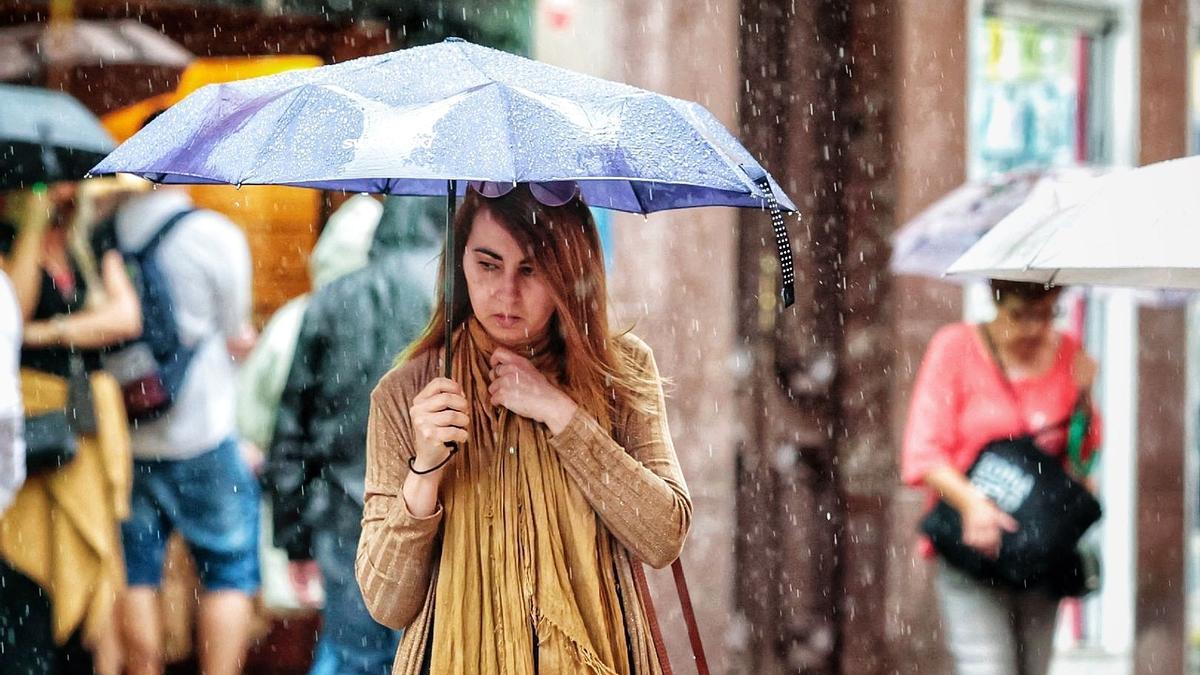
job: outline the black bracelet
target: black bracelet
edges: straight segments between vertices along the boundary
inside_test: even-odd
[[[440,463],[426,470],[419,470],[414,467],[415,456],[409,458],[407,464],[411,473],[418,475],[425,475],[436,471],[446,465],[458,451],[458,444],[453,444],[449,453]]]

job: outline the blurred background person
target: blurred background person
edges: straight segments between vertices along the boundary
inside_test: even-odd
[[[238,378],[238,426],[243,442],[254,446],[253,453],[261,457],[271,445],[280,398],[291,367],[301,323],[311,295],[307,293],[290,300],[271,317],[253,351],[241,367]],[[328,220],[309,259],[310,278],[314,289],[319,290],[334,280],[366,265],[374,233],[384,207],[376,198],[356,194],[339,207]],[[319,576],[314,563],[289,565],[286,553],[271,545],[273,529],[267,517],[262,551],[263,599],[267,607],[315,606],[321,599]]]
[[[322,629],[311,674],[389,674],[400,634],[371,619],[354,577],[355,558],[360,535],[366,460],[366,433],[371,391],[400,353],[420,332],[430,316],[440,239],[439,225],[444,216],[444,200],[433,198],[389,198],[376,228],[367,266],[328,284],[313,294],[302,321],[294,359],[283,391],[264,480],[272,497],[276,543],[286,550],[295,567],[306,569],[315,560],[325,587]],[[297,583],[304,583],[304,573],[297,573]]]
[[[104,215],[99,205],[112,182],[88,181],[80,185],[64,182],[7,199],[7,222],[0,224],[0,267],[11,279],[25,325],[20,359],[22,392],[26,417],[66,409],[72,422],[65,432],[76,436],[76,453],[62,465],[31,473],[0,521],[0,605],[24,611],[24,617],[2,634],[6,673],[118,673],[121,657],[113,619],[114,602],[126,579],[119,548],[118,523],[127,513],[130,475],[129,436],[117,382],[101,371],[100,349],[139,335],[141,330],[140,307],[119,253],[98,237],[89,242],[89,225]]]
[[[985,446],[995,440],[1033,433],[1043,451],[1066,462],[1067,431],[1059,422],[1069,419],[1081,393],[1090,391],[1097,367],[1076,339],[1055,329],[1056,304],[1062,289],[1039,284],[992,280],[991,285],[997,317],[983,324],[958,323],[942,328],[929,344],[916,380],[902,450],[902,476],[909,485],[929,487],[931,505],[939,496],[960,512],[964,543],[993,559],[999,555],[1003,534],[1017,531],[1021,525],[969,481],[966,474]],[[939,559],[936,583],[948,647],[961,675],[1045,675],[1051,661],[1059,597],[1042,587],[1015,591],[979,580]],[[1099,424],[1093,413],[1093,423],[1083,445],[1087,451],[1099,445]],[[923,541],[922,552],[931,559],[936,554],[928,541]]]
[[[25,479],[25,451],[22,426],[23,409],[20,396],[19,364],[22,328],[23,323],[18,302],[7,275],[0,271],[0,515],[8,506]],[[9,620],[15,617],[7,611],[14,608],[2,607],[0,611],[4,613],[0,623],[0,631],[8,630]]]
[[[123,250],[140,251],[164,226],[172,225],[154,254],[173,298],[173,318],[181,343],[194,351],[178,397],[162,417],[135,425],[133,432],[134,473],[130,519],[121,527],[129,586],[121,601],[121,629],[131,673],[161,673],[163,669],[162,619],[158,598],[168,535],[177,530],[190,549],[203,587],[199,608],[198,637],[200,670],[210,675],[239,673],[246,655],[254,595],[259,587],[258,545],[259,484],[240,452],[236,429],[236,359],[245,358],[253,344],[253,332],[248,326],[251,295],[251,267],[248,245],[241,230],[220,213],[196,209],[186,191],[160,188],[127,201],[116,214],[116,236]]]

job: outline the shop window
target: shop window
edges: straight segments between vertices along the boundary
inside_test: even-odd
[[[1026,167],[1045,167],[1104,161],[1108,155],[1104,99],[1106,95],[1106,36],[1111,24],[1102,13],[1089,12],[1051,11],[1039,6],[1036,11],[1026,9],[1023,3],[989,3],[972,37],[972,89],[970,116],[971,149],[970,170],[974,179]]]

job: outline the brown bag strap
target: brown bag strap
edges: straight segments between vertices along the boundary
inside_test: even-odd
[[[650,629],[653,645],[659,661],[660,667],[664,675],[674,675],[671,667],[657,614],[645,575],[644,564],[635,560],[631,566],[637,588]]]
[[[672,569],[692,648],[696,666],[699,675],[709,675],[709,670],[705,655],[701,637],[690,596],[681,559],[677,559],[672,565]]]
[[[709,675],[709,670],[681,559],[677,559],[672,564],[672,570],[693,653],[696,668],[699,675]],[[633,566],[635,581],[644,606],[651,633],[653,643],[664,675],[674,675],[672,670],[656,612],[647,583],[643,564],[636,562]]]
[[[662,630],[659,626],[659,613],[654,608],[654,598],[650,597],[650,585],[646,583],[646,569],[641,562],[634,561],[634,582],[637,586],[637,595],[642,597],[642,609],[646,610],[646,620],[650,627],[650,640],[654,645],[654,653],[659,656],[659,666],[662,670],[662,675],[675,675],[671,669],[671,657],[667,655],[667,646],[662,639]]]

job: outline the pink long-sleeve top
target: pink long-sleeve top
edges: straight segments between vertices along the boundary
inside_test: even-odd
[[[1078,341],[1066,334],[1058,334],[1059,348],[1053,366],[1043,373],[1030,377],[1011,380],[1019,406],[1007,388],[977,325],[961,323],[943,327],[930,342],[917,376],[911,400],[901,455],[902,480],[910,486],[922,486],[928,472],[947,465],[965,474],[985,445],[994,440],[1039,431],[1068,418],[1080,392],[1073,371],[1082,348]],[[1052,456],[1065,455],[1066,429],[1060,429],[1037,436],[1042,449]],[[1085,452],[1098,447],[1101,439],[1101,420],[1093,409],[1092,424],[1084,444]],[[933,554],[928,542],[922,542],[922,553]],[[930,489],[929,504],[936,502],[936,494]]]

